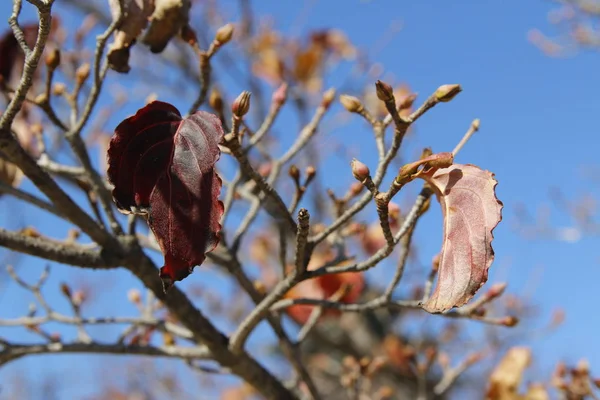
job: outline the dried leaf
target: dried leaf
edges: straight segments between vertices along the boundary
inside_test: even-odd
[[[129,61],[130,47],[134,44],[137,37],[148,24],[148,20],[154,11],[155,7],[154,0],[132,0],[125,3],[125,16],[122,22],[114,34],[114,40],[110,47],[107,55],[110,68],[123,73],[129,72]],[[120,8],[118,0],[109,0],[109,4],[113,20],[118,17]]]
[[[531,359],[531,353],[528,348],[520,347],[513,347],[507,353],[497,366],[490,376],[490,385],[485,399],[494,400],[516,400],[520,398],[518,391],[525,369],[529,366]]]
[[[549,400],[550,398],[547,391],[543,385],[538,383],[534,383],[534,384],[529,385],[528,390],[524,398],[524,400]]]
[[[487,281],[488,270],[494,259],[494,254],[491,244],[493,237],[492,231],[501,220],[502,203],[496,198],[495,191],[496,181],[493,174],[473,165],[455,164],[447,168],[436,169],[432,168],[417,175],[427,181],[435,192],[441,205],[444,218],[444,231],[437,285],[433,294],[423,306],[428,312],[442,312],[462,305],[469,301],[481,286]]]
[[[4,159],[0,158],[0,182],[9,185],[13,187],[17,187],[21,180],[23,175],[20,169],[19,169],[13,164]]]
[[[150,20],[150,24],[142,40],[144,44],[148,45],[153,53],[158,53],[162,52],[170,40],[172,38],[180,32],[183,27],[187,25],[189,18],[189,13],[191,6],[191,0],[155,0],[155,8]]]
[[[205,258],[205,253],[214,249],[219,242],[220,222],[224,206],[218,199],[221,188],[221,180],[213,167],[220,156],[219,144],[224,136],[219,118],[201,110],[183,120],[177,108],[167,103],[155,101],[142,108],[133,116],[123,121],[116,129],[108,150],[108,177],[114,185],[113,196],[118,207],[124,213],[140,213],[148,217],[148,222],[165,257],[165,264],[159,272],[166,291],[175,282],[187,277],[195,265],[201,265]]]

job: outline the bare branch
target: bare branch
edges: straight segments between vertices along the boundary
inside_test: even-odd
[[[175,358],[188,360],[203,359],[207,359],[212,356],[206,347],[189,347],[167,346],[136,345],[114,344],[107,344],[95,342],[87,343],[66,343],[54,342],[56,343],[38,344],[25,344],[5,343],[1,345],[3,348],[0,352],[0,366],[4,364],[29,355],[44,354],[66,354],[73,353],[131,355],[136,355]]]
[[[68,244],[39,237],[31,237],[15,232],[10,231],[0,228],[0,246],[6,247],[12,250],[66,264],[88,268],[99,269],[116,268],[119,264],[119,260],[111,256],[111,253],[91,249],[88,247],[76,244]]]

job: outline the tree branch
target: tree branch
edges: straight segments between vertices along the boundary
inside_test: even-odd
[[[40,237],[31,237],[15,232],[0,228],[0,246],[8,248],[12,250],[53,261],[65,264],[89,268],[100,269],[108,269],[117,267],[119,264],[119,260],[106,251],[93,250],[88,247],[76,244],[68,244],[55,241]]]
[[[175,358],[188,360],[207,359],[211,357],[210,351],[205,347],[154,346],[146,345],[107,344],[95,342],[87,343],[65,343],[55,342],[44,344],[23,344],[5,343],[0,345],[3,349],[0,353],[0,366],[15,360],[29,355],[44,354],[92,353],[99,354],[134,355]]]

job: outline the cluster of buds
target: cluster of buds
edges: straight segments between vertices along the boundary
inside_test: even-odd
[[[600,378],[591,378],[589,364],[586,360],[581,360],[575,368],[569,368],[563,363],[558,364],[553,374],[552,381],[553,386],[563,393],[564,397],[569,399],[574,398],[584,398],[584,396],[592,396],[592,398],[596,398],[594,391],[600,388]]]

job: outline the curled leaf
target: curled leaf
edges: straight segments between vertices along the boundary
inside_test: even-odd
[[[133,116],[123,121],[116,129],[108,149],[108,177],[114,185],[113,196],[118,208],[125,213],[140,213],[147,216],[149,224],[165,257],[165,263],[159,272],[166,291],[176,281],[182,280],[189,275],[195,265],[199,265],[204,261],[206,253],[214,249],[219,242],[220,222],[224,206],[218,199],[222,183],[214,168],[216,162],[220,156],[219,144],[224,136],[220,120],[210,113],[199,111],[184,120],[176,108],[166,102],[154,101],[141,109]]]
[[[436,194],[441,205],[444,218],[444,230],[437,285],[433,294],[422,307],[430,312],[441,312],[465,304],[487,280],[488,270],[494,259],[494,254],[491,244],[493,237],[492,231],[501,220],[502,203],[496,198],[495,191],[496,181],[493,174],[473,165],[455,164],[447,168],[431,169],[418,175],[426,180]]]
[[[113,43],[110,46],[107,55],[110,67],[116,71],[124,73],[129,71],[129,60],[130,48],[135,42],[137,37],[147,26],[149,18],[155,10],[154,0],[132,0],[125,3],[124,12],[125,16],[118,28],[115,30]],[[120,9],[119,0],[109,0],[109,4],[113,20],[118,17]]]
[[[148,45],[153,53],[161,53],[167,45],[171,38],[178,34],[188,23],[191,4],[191,0],[155,0],[155,8],[150,19],[150,24],[142,40],[144,44]]]

